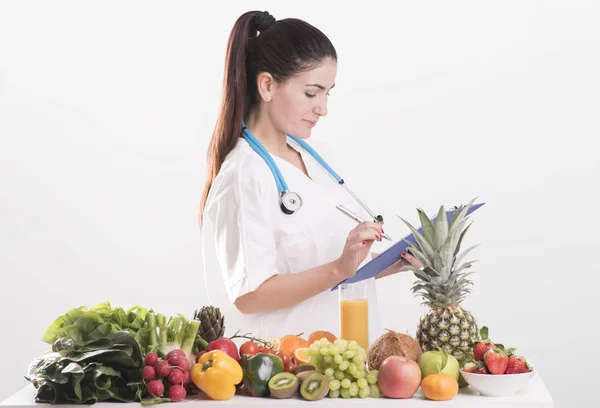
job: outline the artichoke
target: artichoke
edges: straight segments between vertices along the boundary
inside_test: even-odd
[[[224,317],[221,313],[218,307],[210,306],[204,306],[194,312],[194,320],[200,321],[200,326],[198,330],[198,336],[209,343],[224,336],[225,328],[224,321]]]

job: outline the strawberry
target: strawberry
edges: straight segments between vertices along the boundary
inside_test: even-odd
[[[483,362],[481,361],[470,361],[464,364],[463,371],[465,372],[479,374],[488,374],[488,372]]]
[[[519,374],[529,372],[531,371],[531,368],[527,362],[524,357],[513,355],[509,357],[505,374]]]
[[[483,363],[484,362],[479,362],[480,366],[479,367],[475,372],[477,374],[489,374],[489,373],[486,367]]]
[[[480,331],[481,338],[482,340],[475,343],[473,349],[474,359],[477,361],[483,361],[483,355],[490,349],[494,346],[494,345],[488,337],[488,328],[485,326],[483,326]]]
[[[488,370],[492,374],[498,375],[499,374],[504,374],[507,368],[508,362],[508,356],[506,352],[500,348],[494,347],[485,352],[483,359]]]

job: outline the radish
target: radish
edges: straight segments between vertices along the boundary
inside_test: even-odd
[[[171,400],[173,402],[178,402],[182,400],[186,397],[186,392],[185,388],[181,385],[174,385],[169,388],[168,392],[168,396]]]
[[[190,377],[190,372],[188,371],[183,371],[183,378],[182,382],[183,386],[187,386],[190,382],[191,378]]]
[[[184,371],[180,369],[173,369],[169,375],[168,378],[168,382],[173,385],[181,385],[183,382],[184,375]]]
[[[156,363],[155,368],[154,366],[157,375],[163,377],[167,377],[171,372],[171,367],[169,363],[165,360],[161,360]]]
[[[147,390],[149,394],[156,398],[157,398],[163,395],[164,391],[164,386],[162,382],[158,380],[151,380],[147,385]]]
[[[170,359],[169,362],[173,367],[178,367],[184,370],[185,371],[189,371],[190,369],[190,363],[187,357],[175,356]]]
[[[167,361],[169,361],[170,362],[172,358],[176,356],[181,357],[187,357],[185,353],[181,350],[180,349],[176,349],[169,352],[166,357]]]
[[[145,362],[147,365],[154,366],[158,361],[158,357],[157,353],[153,352],[149,352],[146,356],[145,358]]]
[[[150,365],[145,365],[142,371],[143,379],[147,381],[149,381],[155,378],[156,376],[156,372],[154,368]]]

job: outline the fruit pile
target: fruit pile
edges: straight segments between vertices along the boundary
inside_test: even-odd
[[[367,371],[366,363],[367,357],[366,351],[355,342],[337,339],[331,342],[326,338],[322,338],[313,342],[304,353],[310,357],[309,362],[321,376],[313,378],[318,385],[313,385],[317,390],[322,386],[329,389],[328,396],[332,398],[347,398],[356,397],[365,398],[370,396],[378,397],[382,394],[377,384],[378,376],[378,370]]]
[[[147,396],[159,399],[164,396],[167,396],[171,402],[178,402],[184,399],[187,394],[186,388],[190,382],[190,363],[185,353],[180,348],[169,352],[164,360],[160,358],[156,352],[149,352],[145,357],[145,365],[142,370],[142,375],[146,388]]]
[[[514,354],[515,348],[506,349],[502,344],[495,344],[488,336],[489,332],[487,327],[483,326],[480,332],[482,339],[473,345],[473,359],[465,363],[462,370],[469,373],[484,374],[500,375],[509,374],[521,374],[533,371],[533,369],[524,357]]]

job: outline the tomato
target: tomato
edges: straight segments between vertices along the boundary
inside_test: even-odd
[[[276,353],[282,360],[284,366],[288,363],[290,362],[291,358],[290,354],[288,352],[281,350]]]
[[[247,341],[240,346],[240,350],[239,351],[240,355],[248,354],[249,355],[254,355],[260,352],[260,346],[255,343],[252,341]]]
[[[272,349],[268,348],[264,348],[261,352],[265,354],[275,354],[275,351]]]
[[[288,363],[284,365],[284,371],[290,373],[294,370],[296,366],[297,365],[290,361]]]

